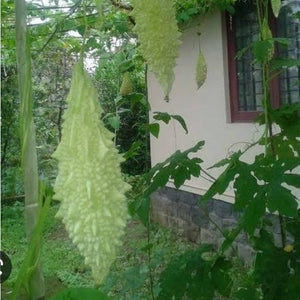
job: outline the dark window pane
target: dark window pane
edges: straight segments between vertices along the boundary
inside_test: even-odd
[[[249,49],[242,57],[236,60],[237,77],[238,85],[238,93],[239,97],[238,102],[238,111],[255,111],[262,110],[261,100],[262,101],[261,71],[257,66],[253,65],[253,57],[251,52]],[[241,50],[248,46],[255,40],[258,38],[258,29],[257,16],[253,5],[250,0],[247,2],[238,2],[236,6],[235,23],[235,31],[236,49],[237,53]]]
[[[277,32],[277,36],[281,37],[285,37],[290,39],[290,44],[286,46],[278,45],[278,51],[279,57],[284,58],[289,58],[300,59],[300,21],[295,17],[295,13],[300,10],[300,4],[299,0],[289,0],[283,2],[281,10],[278,18],[276,21]],[[281,74],[279,78],[280,82],[280,103],[283,104],[300,102],[300,87],[299,83],[300,77],[300,67],[293,67],[286,70]]]

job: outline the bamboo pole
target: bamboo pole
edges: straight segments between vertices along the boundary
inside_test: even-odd
[[[16,12],[16,51],[18,76],[19,94],[21,102],[20,117],[20,130],[21,152],[21,158],[24,177],[25,201],[25,222],[27,238],[29,242],[37,221],[38,203],[38,175],[37,156],[35,136],[35,129],[32,116],[32,88],[31,67],[30,48],[28,42],[26,19],[26,5],[25,0],[15,0]],[[33,300],[44,299],[44,280],[39,261],[40,253],[40,242],[36,248],[34,257],[31,263],[30,274],[28,274],[29,282],[25,285],[29,299]]]

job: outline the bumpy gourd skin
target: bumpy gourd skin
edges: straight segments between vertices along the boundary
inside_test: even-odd
[[[205,60],[205,59],[202,52],[200,51],[198,55],[197,63],[196,68],[196,78],[197,88],[199,89],[204,83],[206,79],[207,75],[207,66]]]
[[[96,283],[101,283],[116,256],[116,252],[121,240],[128,216],[127,207],[124,194],[131,187],[122,181],[120,169],[121,156],[117,152],[112,141],[113,134],[106,129],[100,119],[102,109],[97,99],[97,92],[88,76],[80,63],[74,66],[71,86],[67,101],[68,107],[63,117],[62,139],[57,149],[52,156],[58,160],[59,172],[54,186],[55,198],[62,201],[57,216],[62,218],[70,237],[77,246],[80,252],[85,258],[85,263],[90,266]]]
[[[123,76],[122,84],[121,85],[119,94],[123,96],[130,94],[132,91],[132,86],[130,77],[129,72],[125,72]]]
[[[176,59],[178,55],[179,38],[180,34],[178,30],[175,14],[175,10],[173,0],[130,0],[134,8],[132,13],[136,23],[134,29],[138,36],[140,44],[140,49],[150,69],[155,75],[163,90],[165,97],[167,100],[174,80],[174,74],[173,70],[176,64]]]

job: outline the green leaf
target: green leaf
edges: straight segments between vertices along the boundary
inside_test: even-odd
[[[153,123],[151,124],[150,124],[147,126],[148,130],[154,137],[158,138],[160,129],[160,125],[157,123]]]
[[[273,39],[266,39],[268,40],[257,41],[253,42],[252,47],[253,52],[254,56],[257,61],[262,62],[268,60],[270,54],[273,50],[274,45],[273,44]]]
[[[139,200],[138,205],[136,208],[136,213],[138,216],[143,225],[147,227],[149,225],[149,221],[150,203],[150,198],[148,197],[144,197],[140,199]]]
[[[203,245],[196,250],[188,251],[181,255],[172,259],[171,263],[167,267],[161,274],[159,281],[160,283],[161,290],[157,298],[159,300],[164,300],[168,299],[179,300],[183,299],[212,300],[214,296],[214,291],[215,289],[213,280],[209,276],[212,266],[213,261],[207,261],[202,258],[203,253],[211,251],[211,246],[207,245]]]
[[[162,112],[154,112],[153,118],[156,120],[160,120],[167,124],[168,124],[171,119],[171,117],[168,113]]]
[[[169,115],[168,113],[164,112],[154,112],[153,118],[156,120],[161,121],[162,121],[167,124],[168,124],[172,117],[172,119],[174,119],[179,122],[182,127],[185,131],[187,134],[188,132],[188,130],[185,122],[183,118],[179,115]]]
[[[173,172],[171,176],[174,180],[174,184],[176,188],[179,188],[185,181],[186,180],[191,178],[189,170],[184,166],[181,165],[181,166],[176,167]]]
[[[255,239],[255,248],[257,251],[253,274],[254,278],[256,284],[261,286],[262,291],[264,300],[285,300],[289,299],[286,294],[287,290],[287,286],[290,279],[290,272],[289,261],[292,254],[285,252],[282,248],[278,248],[274,246],[273,239],[270,233],[266,232],[267,231],[261,229],[259,237]]]
[[[291,191],[279,185],[279,183],[278,185],[273,184],[268,186],[268,189],[266,195],[267,205],[271,213],[272,212],[278,211],[281,215],[283,215],[291,217],[296,217],[297,215],[297,209],[298,205],[295,197],[291,192]]]
[[[98,290],[90,288],[71,288],[69,289],[63,290],[63,291],[52,297],[48,300],[80,300],[84,299],[93,300],[112,300],[112,298],[108,297]]]
[[[205,202],[210,200],[217,194],[223,194],[227,188],[230,182],[234,179],[234,175],[236,174],[236,170],[233,168],[231,164],[226,168],[226,169],[217,179],[210,187],[206,193],[199,199],[203,202]]]
[[[130,72],[134,70],[135,67],[134,60],[132,59],[131,59],[123,61],[119,66],[119,69],[121,73]]]
[[[227,259],[224,257],[219,257],[216,261],[211,271],[211,275],[212,281],[215,287],[220,294],[225,297],[229,297],[232,289],[233,282],[229,274],[230,271],[232,267],[232,263]]]
[[[299,67],[300,65],[300,59],[278,59],[278,58],[270,61],[270,68],[271,70],[284,69],[292,67]]]
[[[123,154],[123,156],[126,160],[132,157],[137,155],[138,154],[138,150],[139,150],[142,144],[142,142],[140,141],[135,141],[131,146],[129,150]]]
[[[152,168],[145,177],[145,182],[148,186],[146,193],[149,195],[157,189],[157,188],[165,186],[169,179],[174,179],[174,183],[177,188],[184,183],[184,181],[191,178],[191,175],[199,175],[201,169],[200,165],[202,161],[200,158],[193,158],[191,159],[187,156],[191,153],[199,151],[204,144],[204,141],[200,141],[193,147],[183,152],[177,151],[162,163],[159,163]]]
[[[284,174],[282,178],[283,178],[283,182],[287,183],[289,185],[293,186],[297,188],[300,188],[300,175],[298,174]]]
[[[188,132],[188,129],[184,120],[180,115],[171,115],[172,118],[178,121],[185,131],[187,135]]]
[[[242,226],[245,230],[245,231],[251,235],[253,235],[254,232],[260,222],[261,219],[265,216],[266,210],[266,205],[264,195],[261,191],[250,203],[245,209],[244,215],[242,217],[240,223],[241,221]],[[247,192],[247,190],[245,190],[245,195]]]
[[[118,116],[114,116],[107,118],[107,120],[108,122],[114,130],[119,130],[120,126],[120,120]]]
[[[277,18],[278,17],[281,6],[281,0],[271,0],[271,4],[274,16]]]

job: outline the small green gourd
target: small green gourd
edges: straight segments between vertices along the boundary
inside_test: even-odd
[[[196,78],[197,88],[199,89],[204,83],[206,79],[207,75],[207,66],[205,60],[205,59],[202,52],[200,51],[198,55],[196,69]]]
[[[132,91],[132,87],[131,80],[129,74],[129,72],[125,72],[123,76],[122,84],[121,85],[119,94],[122,96],[124,96],[130,94]]]
[[[130,187],[121,179],[120,163],[123,159],[114,146],[112,133],[106,129],[100,117],[103,112],[98,100],[97,93],[88,75],[83,69],[82,63],[78,63],[74,67],[70,91],[67,100],[67,109],[64,114],[63,119],[62,139],[53,157],[57,159],[59,172],[54,186],[55,198],[61,202],[57,216],[62,218],[70,237],[77,246],[80,252],[84,256],[86,264],[92,268],[92,276],[99,285],[108,272],[111,264],[116,256],[128,217],[127,205],[125,199],[125,193]]]

